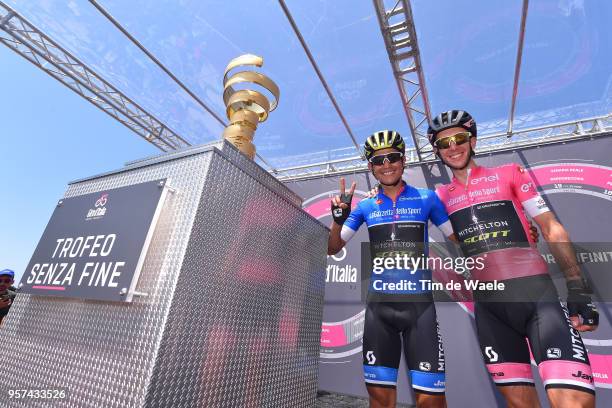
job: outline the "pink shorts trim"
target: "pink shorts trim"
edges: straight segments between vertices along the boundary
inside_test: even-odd
[[[553,386],[560,387],[567,386],[567,388],[581,387],[591,390],[595,390],[593,376],[591,368],[588,364],[570,361],[558,360],[548,360],[539,364],[538,369],[545,386]]]
[[[504,363],[486,364],[487,368],[494,382],[499,385],[507,384],[509,385],[517,383],[534,383],[533,375],[531,369],[530,364],[520,363],[510,363]]]

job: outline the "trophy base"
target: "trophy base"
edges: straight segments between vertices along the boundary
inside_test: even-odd
[[[318,384],[318,369],[328,230],[300,208],[301,199],[251,160],[247,159],[227,142],[213,144],[135,162],[120,170],[73,182],[64,196],[69,197],[165,178],[174,192],[167,197],[135,289],[142,295],[130,304],[19,294],[0,331],[1,389],[65,389],[65,398],[53,401],[54,406],[103,407],[157,407],[270,406],[295,407],[314,406]],[[3,399],[2,406],[24,406],[24,401]]]

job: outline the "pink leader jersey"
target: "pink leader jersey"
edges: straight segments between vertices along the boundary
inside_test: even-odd
[[[483,281],[502,280],[549,273],[548,268],[530,236],[528,223],[525,212],[532,218],[549,210],[546,203],[537,191],[534,182],[526,170],[515,163],[492,168],[477,166],[470,170],[466,186],[462,184],[454,177],[450,184],[437,187],[436,192],[445,206],[465,257],[482,257],[484,268],[471,270],[472,278]]]

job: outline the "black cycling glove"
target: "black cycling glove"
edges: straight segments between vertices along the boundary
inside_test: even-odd
[[[583,320],[583,324],[588,325],[597,326],[599,322],[599,314],[596,307],[593,303],[589,294],[593,293],[584,280],[573,280],[567,282],[568,290],[567,305],[570,316],[581,316]]]
[[[341,202],[347,204],[348,208],[342,208],[333,204],[331,209],[334,222],[339,225],[342,226],[350,214],[351,210],[352,194],[341,194],[340,196]]]

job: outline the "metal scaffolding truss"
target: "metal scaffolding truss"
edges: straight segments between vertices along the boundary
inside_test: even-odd
[[[612,113],[607,115],[524,129],[514,131],[511,138],[507,137],[507,133],[503,133],[479,136],[476,150],[478,155],[501,151],[505,151],[533,146],[537,146],[600,136],[608,136],[612,134]],[[367,170],[367,164],[358,155],[341,159],[279,169],[274,175],[281,180],[298,180],[329,175],[346,174]],[[407,150],[407,164],[414,164],[438,160],[433,156],[427,160],[419,160],[415,147]]]
[[[431,162],[436,160],[431,146],[425,132],[431,117],[430,108],[412,11],[409,0],[373,0],[382,35],[396,81],[410,129],[414,147],[407,150],[407,163]],[[523,0],[521,22],[519,30],[511,106],[508,118],[488,123],[482,124],[477,150],[480,154],[572,140],[580,138],[600,136],[612,132],[612,114],[591,118],[581,119],[520,129],[515,128],[515,114],[529,1]],[[299,165],[299,158],[293,158],[297,164],[277,170],[275,174],[280,180],[296,180],[332,174],[349,173],[366,169],[368,164],[353,155],[335,160],[303,165]],[[518,118],[517,123],[539,115],[548,121],[554,120],[554,113],[549,111],[544,113],[538,112]],[[494,130],[504,127],[508,125],[506,131],[487,133],[487,128]]]
[[[431,117],[429,103],[422,66],[412,11],[408,0],[373,0],[374,5],[384,41],[387,50],[409,125],[415,148],[415,153],[419,160],[426,160],[433,157],[426,134],[429,118]]]
[[[168,151],[188,147],[190,143],[71,54],[0,0],[0,42],[8,47],[163,151]],[[431,162],[436,159],[425,133],[431,115],[414,22],[409,0],[372,0],[414,142],[414,147],[407,150],[407,163]],[[555,120],[555,112],[534,112],[513,120],[519,83],[523,41],[529,1],[524,0],[516,61],[511,109],[507,120],[499,120],[482,124],[477,149],[479,154],[608,134],[612,131],[612,114],[516,130],[514,126],[541,116],[540,123]],[[278,0],[285,14],[344,125],[354,147],[312,153],[288,157],[284,164],[290,167],[275,169],[258,155],[259,159],[281,180],[293,180],[332,174],[356,172],[367,168],[360,148],[345,117],[283,0]],[[215,114],[190,90],[94,0],[89,0],[98,10],[207,111],[223,125],[223,120]],[[586,106],[578,110],[585,114],[590,110]],[[508,125],[506,131],[490,134],[502,128]],[[571,115],[561,114],[557,121]]]
[[[43,33],[3,2],[0,0],[0,41],[14,51],[50,75],[154,145],[164,151],[180,149],[191,144],[168,127],[168,126],[144,109],[54,41]],[[188,88],[166,67],[99,4],[94,0],[89,0],[91,4],[179,86],[222,125],[227,124],[214,112],[192,91]],[[344,125],[346,130],[359,154],[363,155],[348,123],[326,81],[319,69],[288,9],[283,0],[278,0],[293,29]],[[257,157],[274,175],[278,171],[257,153]]]
[[[420,54],[410,0],[373,0],[384,42],[398,87],[408,121],[415,148],[414,153],[420,162],[430,160],[434,157],[432,148],[426,136],[426,129],[431,117],[430,106],[425,81],[424,73],[420,58]],[[495,134],[490,136],[490,147],[496,143],[502,149],[506,143],[503,137],[510,138],[518,134],[514,132],[514,120],[519,84],[524,40],[529,1],[523,0],[521,22],[518,35],[518,42],[515,66],[511,106],[507,122],[507,131],[502,134]]]
[[[14,11],[4,3],[0,1],[0,42],[8,47],[65,85],[103,111],[163,151],[175,150],[191,145],[187,141],[104,79]]]

